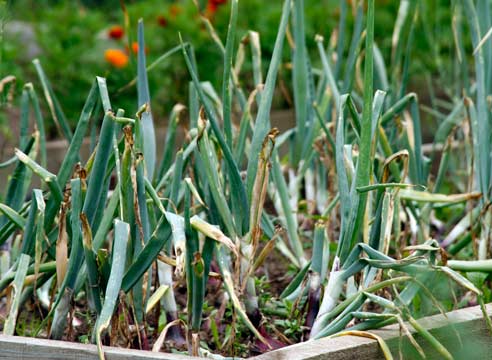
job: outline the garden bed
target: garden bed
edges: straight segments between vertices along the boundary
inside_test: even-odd
[[[458,359],[484,359],[492,350],[492,343],[480,307],[476,306],[450,312],[445,315],[434,315],[419,320],[420,324],[429,331]],[[348,335],[334,338],[326,338],[293,345],[258,356],[249,358],[257,360],[277,360],[288,359],[305,360],[309,359],[316,360],[339,360],[352,359],[365,360],[382,359],[383,355],[376,340],[357,336]],[[56,359],[98,359],[97,349],[96,345],[90,345],[50,340],[0,335],[0,358],[17,359],[45,358]],[[106,358],[111,360],[142,359],[182,360],[196,358],[177,354],[161,353],[111,347],[104,347]],[[398,354],[401,342],[404,358],[418,358],[418,355],[405,337],[401,337],[400,328],[395,324],[370,332],[384,339],[394,357]],[[436,354],[427,343],[416,335],[417,340],[424,350],[428,359],[441,359],[440,355]],[[486,308],[489,315],[492,315],[492,304],[488,304]]]
[[[195,47],[185,40],[162,57],[181,52],[190,76],[189,99],[174,106],[164,131],[147,76],[154,65],[147,65],[143,21],[138,21],[136,81],[138,111],[132,106],[116,110],[121,104],[103,76],[94,79],[75,129],[71,128],[39,59],[33,61],[51,115],[64,140],[46,145],[50,138],[34,84],[25,84],[21,99],[19,138],[15,155],[0,165],[12,170],[0,206],[0,318],[5,319],[2,330],[5,335],[23,335],[12,348],[21,358],[45,356],[79,357],[119,358],[102,345],[118,346],[116,353],[135,358],[135,349],[153,350],[157,354],[177,353],[221,359],[230,356],[265,359],[341,358],[411,358],[431,356],[442,358],[487,357],[492,324],[484,304],[492,302],[492,192],[489,99],[492,87],[484,75],[492,65],[492,48],[481,50],[480,27],[491,28],[482,18],[485,2],[466,1],[454,10],[459,18],[468,19],[475,52],[475,72],[463,63],[457,83],[449,85],[449,95],[432,99],[427,107],[408,86],[411,41],[424,20],[410,14],[428,14],[422,2],[402,2],[395,23],[390,68],[375,44],[375,0],[356,3],[352,36],[341,36],[351,22],[346,0],[340,0],[340,39],[315,38],[320,58],[311,60],[307,50],[303,1],[285,0],[268,72],[263,73],[258,33],[237,34],[238,0],[233,0],[226,43],[205,18],[204,24],[225,59],[221,90],[202,80],[197,72]],[[290,93],[279,74],[291,71],[295,121],[272,119],[271,109],[278,86]],[[97,347],[68,343],[66,352],[52,347],[46,355],[31,337],[97,344]],[[424,109],[438,121],[437,131],[427,139]],[[434,84],[433,68],[426,69],[430,87]],[[458,38],[457,50],[464,53],[465,43]],[[284,59],[285,47],[291,47],[291,58]],[[448,86],[435,80],[439,91]],[[123,30],[130,35],[131,23]]]

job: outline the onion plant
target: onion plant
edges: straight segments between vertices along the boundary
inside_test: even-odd
[[[432,144],[424,144],[420,101],[415,93],[407,93],[412,42],[416,26],[422,26],[425,1],[401,1],[395,22],[389,66],[374,39],[375,0],[354,2],[353,29],[348,29],[349,10],[345,0],[340,1],[340,24],[328,46],[320,34],[315,39],[318,56],[312,59],[306,45],[304,0],[285,0],[268,71],[263,75],[260,33],[239,34],[236,27],[240,11],[238,0],[232,0],[225,44],[204,14],[199,15],[224,61],[221,91],[201,80],[192,45],[179,38],[180,44],[146,67],[143,21],[138,24],[137,78],[125,88],[137,86],[136,115],[114,110],[104,77],[95,78],[75,129],[70,129],[58,99],[38,60],[33,61],[49,112],[42,112],[34,84],[25,84],[21,100],[21,137],[13,158],[0,166],[14,166],[0,209],[0,244],[9,244],[10,251],[2,254],[0,292],[9,298],[10,313],[3,327],[4,334],[15,334],[17,314],[22,313],[28,300],[40,305],[42,319],[28,334],[61,339],[74,332],[74,316],[82,311],[87,314],[87,338],[96,343],[103,359],[103,343],[160,351],[161,347],[209,357],[245,355],[286,345],[293,339],[305,341],[347,332],[356,334],[397,322],[418,352],[426,356],[409,329],[412,328],[444,358],[453,358],[443,345],[419,324],[419,302],[432,302],[436,312],[447,310],[429,288],[447,278],[452,298],[466,300],[471,294],[485,310],[483,286],[490,280],[490,114],[487,99],[492,94],[490,42],[480,41],[490,27],[490,3],[482,1],[453,2],[456,47],[461,62],[465,62],[463,28],[466,17],[474,49],[475,79],[471,85],[468,66],[460,66],[462,88],[446,100],[447,115],[432,99],[433,113],[440,121]],[[182,116],[186,107],[178,103],[171,112],[165,139],[157,139],[148,78],[157,65],[181,54],[190,74],[188,120]],[[283,133],[271,127],[270,116],[280,70],[289,62],[295,113],[295,126]],[[70,146],[57,172],[48,172],[44,116],[48,113]],[[278,293],[265,293],[258,276],[269,272],[276,262],[287,275]],[[88,160],[80,156],[83,138],[100,129]],[[296,330],[285,328],[286,321],[295,317],[301,323]],[[238,351],[238,343],[248,340],[251,352]],[[182,143],[175,140],[180,124],[186,133]],[[34,133],[29,134],[30,109],[34,111]],[[33,176],[41,179],[41,185],[31,191]],[[383,340],[378,338],[386,357],[392,357]],[[437,172],[430,166],[440,159]],[[287,47],[291,58],[283,58]]]

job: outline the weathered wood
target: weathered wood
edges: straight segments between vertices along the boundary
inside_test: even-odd
[[[346,360],[372,360],[384,358],[376,342],[370,339],[359,337],[347,336],[330,339],[326,338],[310,341],[294,345],[257,356],[249,359],[252,360]]]
[[[41,339],[0,335],[0,359],[27,359],[25,360],[34,359],[41,360],[45,359],[62,360],[98,360],[97,346],[93,345]],[[149,360],[153,359],[158,360],[189,360],[198,358],[176,354],[162,353],[111,347],[104,347],[105,356],[107,360]]]
[[[456,359],[492,359],[492,336],[487,327],[480,306],[464,309],[447,313],[446,316],[440,315],[431,316],[418,320],[421,325],[432,333],[446,348]],[[406,338],[400,338],[399,325],[393,325],[372,332],[384,338],[387,342],[393,354],[397,355],[400,347],[406,358],[414,359],[419,357],[415,349]],[[442,356],[435,351],[428,343],[419,336],[415,337],[424,350],[428,359],[442,359]],[[492,314],[492,303],[485,306],[490,317]]]
[[[444,315],[436,315],[417,320],[421,325],[432,333],[448,350],[457,359],[492,359],[492,336],[486,326],[485,320],[479,306],[453,311]],[[254,360],[347,360],[351,359],[362,360],[370,360],[383,359],[384,357],[376,341],[370,339],[352,336],[343,336],[331,339],[327,338],[298,344],[270,352],[249,359]],[[400,330],[398,325],[391,325],[382,329],[370,331],[384,339],[388,345],[394,357],[399,358],[398,354],[401,349],[403,359],[420,359],[419,355],[410,344],[408,339],[400,336]],[[428,359],[443,359],[422,337],[413,332],[414,337],[424,350]],[[486,307],[488,315],[492,315],[492,304],[488,304]],[[408,328],[412,330],[410,324]]]
[[[487,328],[480,309],[476,306],[447,313],[446,316],[440,315],[432,316],[418,320],[421,325],[432,333],[450,352],[457,359],[492,359],[492,337]],[[298,344],[250,358],[249,360],[370,360],[382,359],[383,355],[376,341],[366,338],[351,336],[343,336],[331,339],[327,338]],[[97,346],[50,340],[0,335],[0,359],[39,359],[98,360]],[[405,337],[400,337],[400,330],[398,325],[392,325],[382,329],[371,331],[384,339],[390,348],[394,357],[398,359],[398,354],[401,349],[403,359],[419,359],[418,354]],[[107,360],[153,359],[160,360],[190,360],[195,358],[182,355],[125,349],[110,347],[104,347]],[[442,357],[423,339],[419,335],[414,333],[416,339],[424,350],[428,359],[441,359]],[[486,308],[488,313],[492,316],[492,304],[488,304]]]

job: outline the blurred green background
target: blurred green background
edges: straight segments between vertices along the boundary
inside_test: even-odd
[[[96,0],[61,1],[51,0],[3,0],[1,17],[3,26],[1,44],[0,79],[10,74],[17,78],[15,91],[18,95],[24,83],[32,81],[36,89],[40,91],[32,61],[34,57],[39,58],[70,121],[75,123],[95,74],[106,77],[114,105],[123,108],[130,114],[136,112],[136,92],[134,87],[123,91],[117,91],[136,76],[136,63],[133,52],[128,49],[128,42],[136,38],[136,25],[139,18],[144,18],[148,64],[179,43],[178,32],[194,46],[201,80],[209,81],[219,90],[223,71],[221,56],[202,21],[193,0],[145,0],[140,1]],[[451,21],[451,6],[447,0],[421,1],[419,8],[420,20],[416,28],[411,52],[412,60],[409,65],[410,90],[417,89],[420,95],[426,93],[426,80],[422,74],[433,77],[439,67],[441,73],[452,72],[454,49]],[[176,102],[186,103],[189,78],[181,53],[177,53],[154,70],[149,77],[154,112],[157,119],[164,117]],[[270,59],[281,11],[282,0],[240,0],[239,5],[239,35],[244,35],[249,28],[260,33],[263,58]],[[340,0],[305,0],[307,44],[313,64],[320,62],[313,36],[320,34],[324,36],[326,45],[336,29],[340,12]],[[394,25],[400,2],[393,0],[376,0],[376,41],[387,65],[391,60],[391,42]],[[211,21],[224,42],[228,20],[229,4],[227,0],[201,0],[202,14]],[[106,49],[117,49],[128,55],[128,64],[120,68],[111,65],[105,58]],[[129,18],[131,32],[118,39],[113,39],[108,35],[113,26],[124,27],[124,14],[121,3],[125,4]],[[355,13],[355,1],[346,0],[349,19],[343,34],[348,52]],[[289,63],[283,63],[279,84],[288,90],[291,77]],[[288,92],[277,93],[273,106],[278,109],[290,107]],[[284,61],[289,61],[289,47],[286,43]],[[437,84],[437,91],[447,88],[448,84]],[[9,132],[2,114],[3,132]],[[48,136],[55,136],[54,127],[49,130]],[[266,69],[269,63],[265,60],[262,65]],[[245,63],[245,72],[251,64]]]

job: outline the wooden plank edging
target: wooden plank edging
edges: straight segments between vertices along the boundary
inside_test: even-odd
[[[476,359],[492,359],[492,335],[487,328],[480,306],[475,306],[467,308],[449,312],[444,316],[440,314],[416,320],[421,326],[430,331],[451,353],[457,359],[471,360]],[[250,358],[250,360],[347,360],[351,359],[362,360],[374,360],[385,359],[376,340],[353,336],[343,336],[335,338],[327,338],[301,343]],[[398,358],[400,343],[402,343],[403,359],[419,359],[418,354],[405,337],[400,337],[399,325],[395,324],[370,332],[380,336],[386,341],[395,359]],[[418,343],[422,346],[428,359],[442,359],[441,355],[436,352],[426,341],[412,331]],[[492,317],[492,303],[486,305],[486,312]],[[407,327],[412,330],[411,326]]]
[[[468,360],[492,358],[492,337],[487,328],[479,306],[448,312],[446,316],[436,315],[417,320],[420,324],[428,330],[458,359],[464,359]],[[383,356],[376,341],[371,339],[353,336],[344,336],[336,338],[326,338],[297,344],[257,356],[249,358],[249,360],[367,360],[383,359]],[[39,359],[98,360],[97,347],[93,345],[24,337],[0,335],[0,359]],[[176,354],[162,353],[111,347],[104,347],[105,355],[107,360],[151,360],[190,360],[199,358]],[[390,348],[394,357],[397,358],[401,342],[403,351],[403,359],[410,359],[417,358],[415,350],[409,344],[408,339],[400,337],[400,330],[398,325],[391,325],[382,329],[370,331],[384,339]],[[428,359],[441,359],[442,357],[422,339],[414,334],[416,339],[423,348]],[[492,303],[486,305],[487,313],[492,316]]]
[[[97,349],[96,345],[76,343],[61,341],[24,337],[0,335],[0,359],[35,359],[39,360],[43,359],[64,360],[99,360]],[[104,346],[105,355],[107,360],[128,360],[132,359],[139,360],[190,360],[199,358],[182,355],[160,352],[155,352]]]

